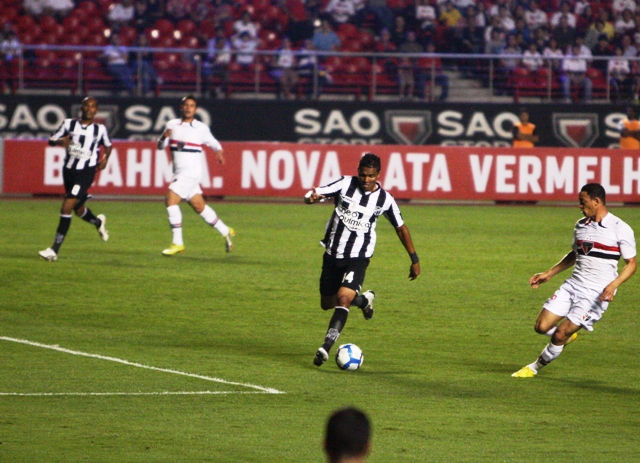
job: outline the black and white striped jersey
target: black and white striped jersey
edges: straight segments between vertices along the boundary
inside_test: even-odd
[[[98,161],[100,146],[108,147],[112,145],[105,126],[102,124],[92,123],[84,127],[79,119],[65,119],[62,124],[58,129],[50,138],[51,141],[55,141],[65,136],[69,135],[72,141],[66,151],[66,155],[64,163],[65,168],[79,170],[89,167],[95,167]]]
[[[380,215],[384,215],[396,229],[404,224],[399,208],[393,196],[384,190],[377,183],[377,189],[372,192],[365,192],[360,186],[358,178],[354,176],[346,176],[330,184],[315,189],[316,193],[328,197],[334,197],[335,208],[327,227],[325,238],[327,253],[337,258],[370,258],[373,254],[376,241],[376,223]]]

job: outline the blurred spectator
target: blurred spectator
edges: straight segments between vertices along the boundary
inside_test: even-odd
[[[225,23],[233,20],[233,8],[230,3],[225,0],[213,0],[212,9],[212,20],[213,24],[217,27],[224,27]]]
[[[498,16],[491,17],[491,22],[489,26],[484,29],[484,36],[485,44],[489,43],[492,39],[493,32],[494,30],[498,32],[502,40],[505,41],[506,39],[506,32],[503,28],[500,20]]]
[[[164,4],[164,0],[144,0],[147,6],[147,11],[151,19],[156,19],[162,17],[164,14],[165,9]]]
[[[634,17],[630,9],[625,9],[615,22],[614,27],[616,34],[622,35],[630,31],[634,30],[636,26]]]
[[[312,39],[312,43],[316,50],[325,52],[332,51],[337,51],[341,45],[341,41],[336,32],[332,29],[331,25],[327,19],[323,19],[321,22],[321,27],[317,30],[315,32]]]
[[[525,21],[531,30],[535,30],[540,27],[546,27],[549,23],[549,19],[544,11],[542,11],[535,0],[533,0],[529,5],[529,9],[524,13],[524,17]]]
[[[511,16],[510,12],[506,5],[501,5],[499,9],[498,17],[499,17],[502,28],[508,33],[512,32],[515,28],[515,22]]]
[[[293,43],[297,43],[303,40],[310,39],[313,37],[313,22],[302,0],[280,0],[280,5],[286,13],[288,18],[287,34]]]
[[[195,23],[199,24],[205,21],[213,19],[214,8],[211,0],[197,0],[196,5],[190,13],[190,17]]]
[[[111,36],[110,44],[105,49],[103,53],[103,57],[105,64],[106,71],[117,81],[118,87],[127,91],[132,95],[134,88],[133,75],[128,64],[129,53],[128,48],[122,45],[119,34],[115,33]]]
[[[272,68],[270,72],[271,77],[276,81],[276,98],[290,99],[292,95],[291,91],[298,81],[298,74],[296,70],[296,56],[293,50],[291,41],[288,37],[284,37],[282,41],[282,45],[273,57]]]
[[[10,62],[19,57],[21,53],[22,49],[21,44],[16,33],[12,30],[10,30],[0,36],[0,56],[4,62]]]
[[[569,2],[565,1],[561,4],[561,10],[555,13],[551,16],[550,23],[551,27],[554,28],[561,24],[561,18],[566,18],[568,25],[572,28],[576,28],[576,17],[571,11],[571,6]]]
[[[234,35],[239,37],[243,32],[247,32],[253,40],[257,38],[258,26],[252,21],[251,14],[248,10],[243,12],[241,18],[237,20],[233,23],[233,29]]]
[[[475,16],[475,23],[477,27],[483,29],[489,25],[490,23],[487,13],[486,9],[486,5],[483,1],[479,1],[476,6],[477,12]]]
[[[123,0],[119,3],[116,3],[106,16],[113,30],[117,31],[124,25],[126,25],[132,22],[135,16],[135,9],[133,0]]]
[[[559,47],[564,50],[571,46],[575,41],[576,34],[575,29],[568,24],[567,16],[562,16],[557,26],[553,28],[552,33],[553,38],[555,38],[557,42]]]
[[[601,35],[604,35],[608,39],[607,34],[604,33],[603,30],[604,25],[603,25],[602,21],[598,20],[590,26],[585,35],[585,43],[589,48],[593,50],[597,45]]]
[[[391,35],[391,41],[398,47],[407,40],[406,36],[407,32],[406,19],[402,16],[399,15],[394,18],[394,24],[393,29],[390,31]]]
[[[488,15],[491,19],[492,18],[496,16],[499,16],[499,11],[501,6],[509,6],[509,0],[496,0],[495,3],[491,4],[491,2],[488,11]]]
[[[258,40],[252,37],[248,31],[244,31],[232,40],[232,47],[237,53],[235,58],[236,62],[244,68],[246,68],[253,64],[255,59],[255,52],[258,47]]]
[[[549,38],[549,33],[546,27],[540,27],[535,30],[533,42],[534,42],[539,50],[544,50],[548,44]]]
[[[606,34],[601,34],[597,45],[592,51],[592,56],[602,58],[609,57],[613,55],[613,50],[609,43],[608,38]],[[591,66],[601,71],[602,75],[606,75],[607,71],[608,63],[605,59],[601,60],[594,60]]]
[[[391,34],[387,29],[383,29],[380,34],[373,49],[377,52],[382,53],[394,53],[397,51],[397,47],[391,40]],[[395,58],[391,57],[382,57],[377,59],[377,63],[382,66],[388,77],[395,80],[397,76],[397,63]]]
[[[584,44],[584,39],[582,35],[578,34],[576,37],[574,45],[577,45],[580,49],[580,56],[586,59],[587,59],[587,63],[590,67],[592,61],[592,57],[593,57],[591,49]]]
[[[145,51],[139,50],[131,55],[131,64],[133,75],[137,76],[141,85],[142,95],[146,95],[151,92],[157,92],[158,76],[153,66],[153,53],[149,50]],[[145,34],[138,34],[136,46],[142,48],[147,48],[150,46],[147,38]]]
[[[380,27],[376,29],[376,33],[383,28],[390,29],[393,25],[393,20],[394,16],[392,11],[388,6],[386,0],[366,0],[365,6],[363,14],[367,14],[368,12],[372,12],[377,19]]]
[[[632,84],[633,100],[634,104],[638,104],[640,96],[640,61],[631,61],[631,72]]]
[[[299,77],[308,77],[309,81],[305,93],[309,98],[313,96],[314,92],[314,79],[317,79],[317,97],[321,94],[325,86],[332,84],[332,78],[330,75],[322,65],[318,63],[317,55],[315,49],[311,40],[308,39],[303,42],[303,46],[299,51],[297,67]]]
[[[587,8],[591,8],[591,7],[590,3],[586,0],[576,0],[574,3],[574,7],[573,11],[576,16],[576,17],[584,14],[584,13]]]
[[[214,96],[221,98],[227,93],[228,79],[229,74],[228,67],[231,60],[232,45],[225,35],[225,31],[222,27],[216,28],[216,35],[207,42],[207,48],[208,52],[203,64],[203,74],[205,78],[205,94],[207,97]],[[212,87],[215,93],[211,93]],[[218,85],[214,87],[217,82]]]
[[[24,0],[23,7],[26,13],[31,16],[37,17],[43,14],[48,10],[48,5],[47,7],[48,0]]]
[[[144,0],[136,0],[134,7],[134,17],[132,21],[132,26],[135,27],[139,34],[145,33],[146,29],[152,26],[155,20],[150,13],[149,9],[148,2]]]
[[[398,71],[399,87],[399,91],[400,97],[409,99],[413,97],[415,86],[415,79],[416,63],[417,59],[414,57],[406,57],[402,56],[400,60]],[[405,53],[420,53],[424,52],[424,48],[417,41],[416,33],[410,29],[406,35],[406,41],[398,47],[398,52]]]
[[[585,33],[590,29],[591,25],[597,21],[597,17],[593,9],[589,4],[581,14],[576,14],[576,30],[581,33]]]
[[[621,39],[621,45],[624,56],[628,58],[634,58],[638,55],[638,50],[634,44],[632,36],[628,34],[624,34]]]
[[[329,19],[334,27],[335,27],[348,22],[352,19],[356,12],[353,0],[330,0],[323,11],[324,15]]]
[[[586,76],[587,62],[584,58],[580,57],[580,47],[575,45],[572,49],[570,54],[566,55],[562,63],[562,75],[560,79],[562,84],[564,102],[569,103],[572,101],[571,96],[571,88],[574,84],[582,89],[585,102],[590,102],[592,93],[592,80]]]
[[[529,48],[523,53],[523,58],[521,62],[522,66],[532,72],[536,72],[539,68],[543,66],[543,62],[542,55],[538,49],[536,44],[537,43],[533,42],[529,44]]]
[[[616,46],[614,52],[616,59],[609,60],[608,67],[609,82],[611,89],[611,97],[614,102],[617,103],[622,95],[627,95],[630,100],[633,96],[633,85],[631,73],[631,69],[629,65],[629,61],[625,59],[621,59],[623,55],[623,51],[620,46]]]
[[[499,94],[507,91],[507,82],[513,70],[520,66],[520,60],[519,56],[522,55],[522,51],[516,42],[516,37],[513,35],[508,35],[506,45],[500,54],[505,56],[499,60],[499,65],[497,69],[495,80],[495,87]]]
[[[484,51],[484,40],[483,29],[476,25],[475,21],[471,21],[460,32],[461,37],[460,40],[460,52],[467,54],[482,54]]]
[[[429,3],[429,0],[417,0],[415,7],[415,16],[421,29],[423,30],[432,31],[436,29],[437,23],[436,9]]]
[[[531,31],[526,24],[525,19],[519,18],[521,19],[516,20],[515,27],[511,33],[515,35],[521,34],[524,41],[527,45],[533,41],[533,36]]]
[[[168,18],[174,21],[178,21],[189,17],[196,5],[196,0],[167,0],[165,11]]]
[[[418,84],[423,86],[417,89],[419,98],[425,98],[425,86],[430,84],[432,89],[434,84],[442,87],[438,101],[443,102],[448,98],[449,88],[449,79],[447,75],[442,72],[442,64],[440,58],[437,56],[425,58],[420,60],[420,71],[421,75],[416,80]],[[432,54],[436,53],[435,43],[431,42],[426,46],[426,52]]]
[[[440,22],[444,25],[445,29],[442,38],[442,42],[439,42],[440,47],[443,52],[453,52],[458,23],[459,23],[462,17],[460,12],[451,1],[447,1],[444,8],[439,17]]]
[[[602,32],[606,34],[611,42],[614,37],[615,33],[615,29],[614,25],[610,20],[608,9],[602,8],[598,10],[598,20],[602,22],[603,26]]]
[[[492,55],[500,54],[505,47],[506,46],[505,35],[503,31],[500,27],[490,26],[489,30],[490,34],[489,39],[485,41],[485,54],[494,54]]]
[[[614,14],[619,15],[623,13],[625,9],[628,9],[635,12],[636,8],[636,0],[613,0],[611,5],[611,9]]]
[[[548,45],[543,51],[543,58],[545,58],[545,66],[550,67],[555,71],[559,71],[562,66],[562,59],[560,59],[564,57],[564,52],[559,48],[558,43],[556,39],[552,37],[549,41]]]
[[[71,10],[75,7],[73,0],[46,0],[46,8],[52,15],[57,17],[62,18],[66,17]]]

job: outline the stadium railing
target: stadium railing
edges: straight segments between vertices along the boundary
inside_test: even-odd
[[[541,102],[551,102],[563,98],[560,70],[562,58],[545,58],[542,66],[534,71],[519,65],[524,55],[450,54],[419,54],[352,52],[314,52],[317,59],[313,68],[301,73],[294,89],[294,96],[314,99],[326,94],[342,94],[360,99],[375,100],[387,96],[400,96],[398,70],[404,57],[410,60],[415,83],[415,98],[427,101],[435,101],[439,82],[438,76],[444,71],[452,89],[470,87],[469,82],[475,82],[478,88],[485,88],[487,102],[491,102],[494,96],[507,97],[518,103],[523,98],[534,98]],[[226,97],[241,95],[248,98],[277,93],[279,88],[272,64],[278,50],[257,50],[252,65],[244,66],[237,63],[234,55],[226,69],[214,71],[207,65],[207,48],[179,48],[126,47],[138,65],[144,52],[153,55],[153,68],[157,78],[150,93],[156,96],[169,91],[192,92],[200,95]],[[33,90],[56,90],[80,94],[96,90],[123,91],[117,79],[108,72],[102,58],[105,46],[21,45],[21,51],[12,62],[0,62],[0,83],[14,93],[23,93]],[[587,75],[592,82],[594,100],[610,102],[613,98],[610,73],[607,65],[609,60],[624,59],[630,63],[630,69],[637,68],[639,58],[613,57],[594,57],[589,59]],[[135,86],[134,95],[143,96],[144,67],[137,65],[133,77]],[[632,72],[624,83],[627,95],[639,84],[640,76]],[[571,87],[571,101],[578,101],[581,97],[578,85]],[[507,69],[502,65],[506,61],[519,63]],[[465,100],[463,91],[457,100]],[[444,70],[438,69],[441,62]],[[309,53],[296,51],[300,55]],[[601,66],[595,65],[607,61]]]

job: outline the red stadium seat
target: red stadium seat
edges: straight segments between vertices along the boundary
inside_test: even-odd
[[[32,16],[27,15],[23,15],[16,18],[15,25],[19,32],[23,32],[31,30],[36,24],[36,23]]]
[[[47,15],[40,17],[39,24],[43,31],[48,32],[57,28],[58,24],[57,20],[54,17]]]
[[[167,19],[162,18],[164,19],[158,19],[153,27],[158,30],[162,36],[172,35],[175,28],[173,22]]]
[[[106,27],[103,19],[99,16],[92,16],[87,19],[86,25],[91,33],[98,34],[102,34]]]
[[[78,5],[78,9],[79,9],[86,13],[86,17],[93,17],[98,14],[98,8],[96,4],[91,1],[84,1]]]
[[[63,25],[67,32],[73,31],[78,28],[81,24],[82,22],[80,18],[78,16],[74,15],[69,15],[63,19]]]
[[[193,21],[189,19],[183,19],[178,22],[177,29],[181,32],[183,36],[188,36],[193,34],[193,33],[197,28],[197,26],[194,21]]]
[[[137,31],[134,27],[128,26],[124,26],[118,31],[124,45],[130,46],[135,45],[137,38]]]

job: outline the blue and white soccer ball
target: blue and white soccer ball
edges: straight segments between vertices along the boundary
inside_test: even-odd
[[[356,370],[360,368],[363,362],[364,357],[361,349],[354,344],[346,344],[339,346],[339,347],[336,353],[336,363],[341,370]]]

